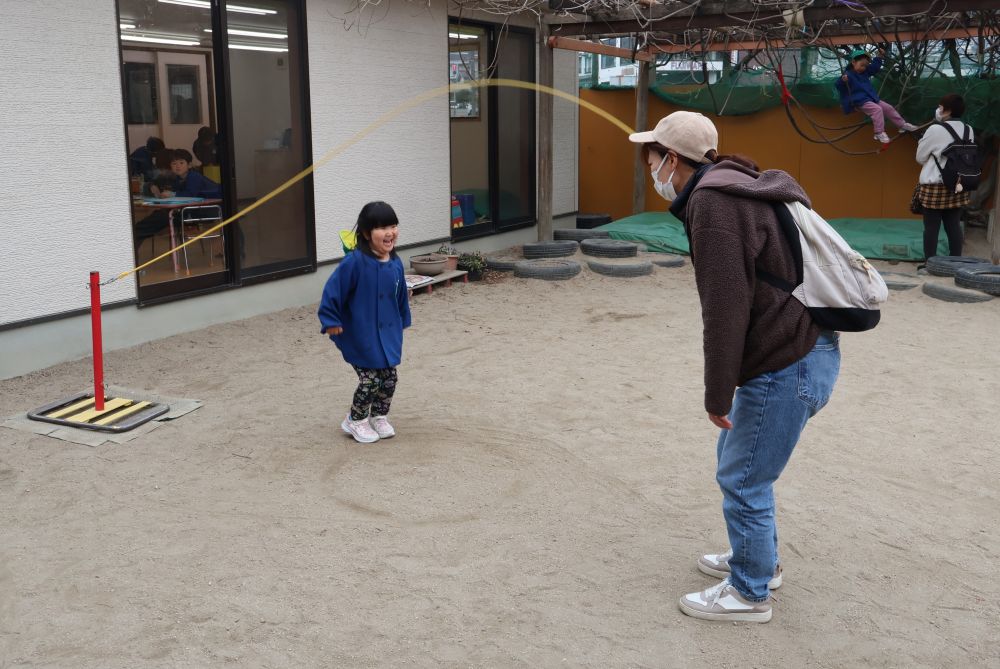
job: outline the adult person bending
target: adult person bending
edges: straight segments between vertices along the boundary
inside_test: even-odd
[[[941,169],[948,162],[942,153],[954,140],[948,126],[961,138],[968,129],[969,142],[975,140],[972,128],[960,121],[965,109],[964,99],[958,94],[948,94],[941,99],[935,113],[936,123],[929,126],[919,141],[916,153],[916,161],[923,165],[920,173],[918,197],[922,207],[924,228],[923,245],[925,259],[937,255],[938,239],[940,228],[943,222],[948,241],[949,255],[962,256],[963,236],[960,222],[962,209],[969,204],[971,194],[967,191],[956,193],[944,186]]]
[[[722,429],[717,442],[717,479],[723,494],[723,511],[731,549],[719,555],[704,555],[698,562],[699,570],[725,579],[717,586],[682,597],[679,608],[687,615],[710,620],[768,622],[773,614],[769,591],[780,586],[782,573],[778,555],[773,485],[785,467],[808,419],[828,402],[840,368],[839,334],[815,326],[804,306],[790,294],[756,278],[758,268],[794,284],[796,272],[790,248],[779,227],[773,205],[794,200],[809,206],[808,196],[789,174],[779,170],[760,171],[748,158],[718,155],[718,132],[710,120],[701,114],[679,110],[662,119],[652,131],[633,134],[629,140],[642,144],[657,192],[672,203],[669,210],[685,224],[702,312],[705,371],[705,409],[712,424]]]

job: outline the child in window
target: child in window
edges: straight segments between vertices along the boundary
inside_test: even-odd
[[[345,256],[325,285],[318,312],[322,333],[327,334],[358,375],[359,381],[349,413],[340,426],[359,443],[370,443],[395,436],[395,431],[387,417],[398,378],[396,368],[401,362],[403,332],[411,323],[404,269],[395,249],[398,232],[398,220],[393,208],[384,202],[377,201],[366,204],[359,215],[356,227],[357,247]]]
[[[872,60],[865,51],[860,49],[851,52],[851,62],[835,85],[840,95],[841,104],[845,114],[850,114],[857,108],[871,118],[874,131],[874,139],[886,145],[891,141],[885,130],[885,116],[902,132],[911,132],[917,129],[915,125],[908,123],[892,105],[880,99],[870,79],[882,69],[884,50],[879,48],[879,55]]]

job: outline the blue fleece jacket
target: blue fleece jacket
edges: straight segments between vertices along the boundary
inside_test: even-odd
[[[852,66],[848,66],[844,72],[848,78],[847,83],[840,78],[836,80],[835,85],[839,93],[842,107],[845,114],[850,114],[866,102],[880,102],[879,97],[871,82],[871,78],[881,70],[883,63],[881,58],[875,57],[867,68],[861,73],[855,72]]]
[[[184,180],[176,183],[175,195],[179,197],[200,197],[208,199],[216,199],[221,198],[222,194],[221,187],[213,181],[198,172],[191,170],[187,174]]]
[[[330,336],[348,363],[360,367],[372,369],[383,369],[399,365],[401,361],[403,329],[412,325],[403,265],[397,256],[383,262],[356,249],[344,258],[326,283],[318,310],[321,332],[336,325],[343,328],[342,334]]]

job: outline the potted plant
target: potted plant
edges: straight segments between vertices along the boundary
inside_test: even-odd
[[[467,271],[470,280],[477,280],[481,279],[486,268],[486,260],[484,255],[478,251],[470,253],[463,253],[459,255],[457,265],[458,269]]]
[[[456,270],[459,257],[460,254],[456,248],[445,243],[443,243],[439,248],[436,253],[440,255],[446,256],[448,260],[446,266],[446,270]]]

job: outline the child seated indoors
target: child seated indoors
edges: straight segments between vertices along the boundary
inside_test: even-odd
[[[885,116],[903,132],[913,132],[918,127],[907,122],[892,105],[880,99],[871,82],[871,77],[881,70],[883,63],[881,56],[885,53],[883,49],[878,50],[879,55],[872,60],[864,50],[857,49],[851,53],[851,62],[835,85],[840,95],[841,104],[845,114],[850,114],[857,108],[871,118],[874,131],[874,139],[886,145],[891,141],[885,130]]]

